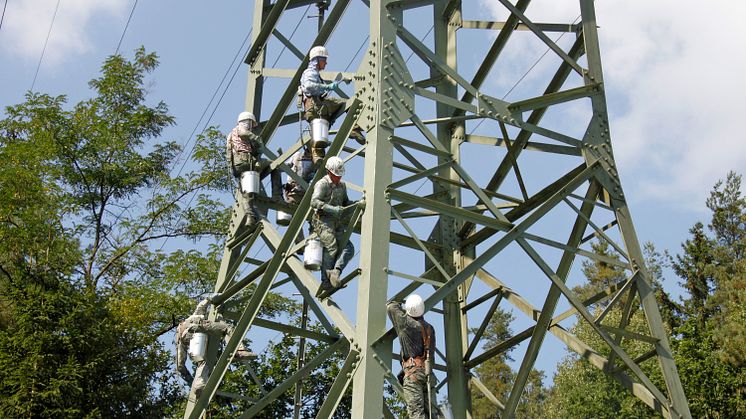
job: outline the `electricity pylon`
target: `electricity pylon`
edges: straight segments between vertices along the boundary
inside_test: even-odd
[[[320,282],[296,255],[295,239],[310,213],[310,192],[305,195],[283,233],[267,219],[255,229],[247,228],[244,208],[237,202],[216,285],[218,305],[252,284],[254,288],[221,355],[215,345],[208,347],[208,362],[214,367],[202,396],[190,399],[185,417],[198,418],[217,394],[238,344],[256,325],[327,342],[329,347],[272,390],[258,395],[220,394],[252,402],[241,417],[253,416],[338,350],[347,356],[316,417],[330,417],[351,385],[353,418],[393,416],[383,398],[384,380],[401,393],[395,374],[394,334],[386,320],[385,303],[416,291],[426,298],[427,319],[437,327],[439,354],[435,367],[455,418],[471,418],[470,391],[482,391],[504,418],[514,417],[520,398],[546,337],[556,338],[666,418],[691,417],[629,211],[613,155],[593,0],[578,0],[577,22],[535,23],[527,9],[531,0],[496,0],[506,17],[503,22],[464,19],[467,5],[458,0],[364,1],[365,12],[346,15],[351,1],[255,1],[253,43],[244,61],[250,66],[246,107],[258,116],[268,110],[272,113],[260,126],[271,168],[282,170],[305,186],[283,163],[308,140],[303,137],[289,144],[282,127],[300,121],[293,105],[301,74],[309,62],[306,53],[313,45],[327,45],[334,52],[333,30],[348,20],[356,20],[354,28],[369,27],[368,45],[355,72],[343,74],[354,79],[354,95],[348,100],[348,111],[325,155],[339,155],[347,160],[349,188],[365,196],[366,208],[353,214],[348,230],[360,253],[343,282],[351,286],[323,299],[314,297]],[[316,333],[257,317],[270,289],[300,292],[326,333]],[[474,371],[478,365],[509,350],[521,364],[506,400],[490,392]],[[280,32],[283,16],[311,3],[329,10],[316,36],[298,47]],[[479,354],[478,346],[491,317],[501,305],[525,314],[518,333]],[[580,297],[571,286],[583,284],[572,266],[576,259],[615,267],[622,275],[595,295]],[[499,98],[506,89],[499,76],[515,65],[531,61],[521,54],[539,45],[548,52],[537,77]],[[290,70],[267,67],[265,60],[273,41],[282,44],[298,58],[298,66]],[[587,323],[600,344],[582,340],[569,331],[568,318]],[[367,144],[357,148],[346,145],[348,135],[357,122],[367,132]],[[248,257],[249,250],[263,241],[273,252],[260,261]],[[275,96],[266,87],[269,77],[289,79]],[[666,388],[659,388],[644,371],[657,368]],[[629,328],[634,316],[644,316],[647,330]],[[609,249],[616,257],[593,252],[592,239]],[[341,297],[356,300],[354,312],[340,308]],[[412,31],[422,32],[432,22],[432,36],[419,39]],[[269,150],[269,144],[289,146],[280,156]],[[484,57],[474,70],[461,57],[473,58]],[[463,31],[496,33],[461,39]],[[265,199],[265,208],[292,210]],[[333,79],[338,73],[324,72],[325,79]],[[282,270],[289,278],[275,281]],[[241,267],[250,272],[238,279]]]

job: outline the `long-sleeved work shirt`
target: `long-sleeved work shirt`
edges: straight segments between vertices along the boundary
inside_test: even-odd
[[[430,338],[429,357],[432,361],[434,355],[435,339],[435,335],[434,328],[421,317],[414,318],[406,314],[400,303],[391,301],[387,305],[387,313],[393,324],[399,338],[402,351],[403,361],[414,357],[419,358],[425,354],[425,349],[423,335],[423,327],[425,333],[429,333]]]
[[[322,79],[316,64],[315,60],[310,60],[308,67],[302,74],[300,83],[303,94],[307,97],[317,96],[316,97],[322,96],[332,90],[328,85],[328,82]]]

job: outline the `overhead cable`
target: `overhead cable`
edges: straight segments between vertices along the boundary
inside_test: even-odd
[[[126,23],[114,54],[118,54],[120,48],[124,37],[126,33],[134,12],[138,2],[138,0],[135,0]]]
[[[525,78],[547,54],[551,50],[548,46],[544,52],[529,68],[514,84],[503,96],[501,99],[504,100]],[[472,135],[476,130],[486,119],[481,119],[477,124],[471,131],[468,135]],[[556,43],[567,33],[563,32],[553,42]],[[581,17],[579,14],[570,26],[574,25]]]
[[[52,19],[42,51],[40,59],[37,66],[30,90],[33,91],[38,74],[40,67],[42,63],[45,52],[50,36],[53,26],[60,4],[60,0],[58,0],[56,5]],[[6,3],[7,5],[7,0]]]
[[[4,6],[3,8],[2,17],[0,17],[0,29],[2,28],[2,24],[4,19],[5,12],[7,7],[8,0],[5,0]]]

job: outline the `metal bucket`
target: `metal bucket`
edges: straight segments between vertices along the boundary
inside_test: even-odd
[[[242,192],[247,193],[251,193],[255,194],[260,192],[260,177],[258,172],[254,171],[246,171],[241,174],[240,183]]]
[[[322,255],[323,249],[320,240],[316,238],[312,238],[307,240],[304,252],[304,264],[305,268],[309,270],[316,271],[320,269],[322,262]]]
[[[328,147],[329,122],[324,119],[319,118],[311,120],[312,133],[313,145],[315,148],[324,147]]]
[[[193,333],[192,338],[190,341],[189,348],[188,352],[190,357],[193,362],[200,362],[204,360],[206,351],[207,339],[207,334],[200,332],[198,333]]]
[[[292,218],[292,214],[277,210],[276,215],[276,220],[277,224],[281,226],[285,226],[289,225]]]

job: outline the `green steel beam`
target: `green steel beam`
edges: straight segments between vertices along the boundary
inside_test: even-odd
[[[331,387],[328,391],[325,399],[316,416],[317,419],[324,419],[331,418],[333,414],[336,410],[344,395],[346,390],[351,382],[351,378],[358,361],[360,360],[360,353],[354,350],[350,350],[343,365],[340,369]]]
[[[527,142],[523,150],[545,152],[573,156],[581,156],[581,150],[575,147],[536,142]],[[467,135],[464,141],[469,143],[494,146],[505,147],[507,146],[506,141],[502,138],[478,135],[470,134],[472,135]]]
[[[646,404],[666,418],[671,418],[667,409],[642,385],[636,382],[622,372],[611,372],[610,364],[607,359],[559,325],[555,324],[548,328],[550,332],[567,345],[567,347],[589,362],[594,367],[602,371],[607,372],[619,381],[622,386],[627,389]],[[534,318],[539,311],[524,299],[517,294],[513,293],[508,293],[505,298],[512,304],[527,315]],[[485,271],[479,271],[480,278],[493,287],[500,287],[505,288],[505,284],[490,275]]]
[[[388,193],[392,200],[410,204],[423,208],[431,210],[458,218],[472,221],[481,225],[488,226],[496,230],[506,231],[513,227],[511,223],[498,220],[494,218],[471,212],[459,207],[453,206],[429,199],[420,197],[419,196],[396,190],[388,190]]]
[[[514,15],[518,17],[527,27],[567,64],[575,70],[580,76],[584,75],[584,71],[573,58],[566,53],[553,41],[542,32],[541,29],[528,19],[523,12],[507,0],[497,0]]]
[[[462,20],[461,27],[465,29],[481,29],[500,30],[504,28],[508,25],[507,22],[488,21],[466,20]],[[533,24],[543,32],[577,33],[579,29],[579,25],[571,24],[539,23],[535,23]],[[528,26],[524,24],[518,24],[513,27],[513,30],[524,31],[528,31],[530,30]]]
[[[519,22],[517,16],[511,13],[507,20],[505,25],[500,31],[498,35],[489,50],[486,54],[484,59],[472,80],[471,85],[479,89],[489,74],[491,70],[511,36],[516,26]],[[474,99],[475,95],[471,91],[466,91],[460,101],[469,103]],[[525,11],[531,0],[518,0],[516,7],[518,10]],[[462,111],[457,111],[452,115],[457,116],[463,115]]]
[[[282,14],[290,1],[291,0],[278,0],[271,8],[265,20],[263,20],[256,36],[253,40],[252,44],[244,59],[244,63],[248,64],[252,66],[263,50],[270,36],[275,29],[278,22]]]
[[[247,419],[256,416],[261,410],[288,390],[298,381],[301,380],[336,352],[344,349],[348,344],[347,340],[342,339],[324,349],[321,353],[306,363],[302,368],[297,371],[290,377],[277,386],[265,396],[261,398],[258,402],[248,409],[239,417],[242,419]]]
[[[507,106],[509,110],[520,113],[530,110],[548,107],[554,105],[577,100],[599,94],[601,91],[599,83],[594,83],[583,86],[562,91],[547,94],[537,97],[514,102]]]

